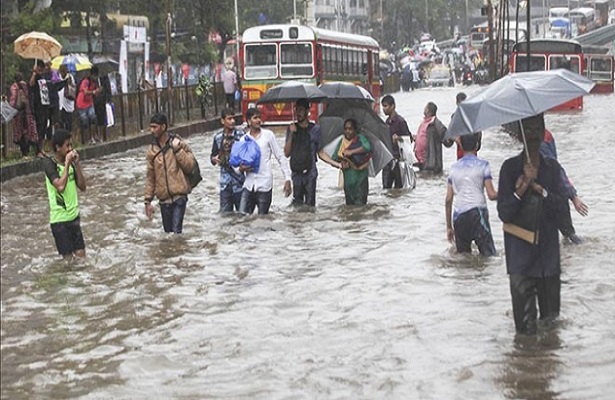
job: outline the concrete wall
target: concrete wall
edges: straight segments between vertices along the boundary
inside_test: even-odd
[[[128,136],[118,140],[90,146],[79,149],[80,158],[84,160],[93,159],[115,153],[122,152],[149,144],[152,140],[152,135],[148,132],[134,136]],[[4,182],[13,178],[43,171],[43,163],[41,159],[36,159],[30,161],[18,162],[14,164],[3,166],[0,170],[0,182]],[[171,127],[170,131],[183,137],[187,137],[193,134],[211,131],[221,128],[219,117],[208,120],[204,120]]]

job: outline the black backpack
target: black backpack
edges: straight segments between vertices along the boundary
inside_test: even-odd
[[[309,123],[308,128],[304,129],[297,126],[297,131],[293,135],[290,159],[290,166],[292,171],[298,173],[304,173],[308,171],[312,168],[313,154],[311,143],[311,137],[310,133],[315,124]]]

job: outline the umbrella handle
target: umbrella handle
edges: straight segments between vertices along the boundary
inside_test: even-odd
[[[524,130],[523,125],[521,121],[519,121],[519,123],[521,134],[522,139],[527,160],[528,163],[531,163],[530,158],[529,151],[527,145],[527,143]]]

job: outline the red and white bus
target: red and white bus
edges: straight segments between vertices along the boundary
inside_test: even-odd
[[[537,39],[530,41],[530,48],[529,69],[528,69],[527,46],[527,41],[516,43],[513,49],[510,59],[510,71],[515,72],[532,71],[551,70],[559,68],[565,68],[575,73],[584,74],[584,61],[582,47],[578,42],[572,40],[554,39]],[[583,97],[579,97],[554,108],[554,110],[583,109]]]
[[[367,89],[376,99],[380,97],[379,66],[379,45],[373,38],[360,35],[343,33],[306,26],[282,24],[278,25],[266,25],[249,28],[243,33],[240,51],[240,71],[242,82],[241,106],[244,114],[249,107],[255,107],[257,101],[270,87],[289,80],[298,80],[318,85],[328,81],[342,81],[351,82]],[[288,103],[258,105],[265,123],[288,123],[292,118],[292,104]],[[317,116],[317,108],[313,105],[312,116]]]
[[[596,83],[591,93],[614,93],[614,85],[615,59],[612,54],[607,54],[609,51],[609,47],[601,46],[583,45],[584,67],[584,75]]]

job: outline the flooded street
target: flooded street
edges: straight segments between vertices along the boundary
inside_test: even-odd
[[[212,133],[200,134],[187,139],[199,159],[204,179],[189,199],[182,237],[163,234],[158,208],[152,222],[144,217],[145,148],[83,163],[89,189],[80,195],[81,217],[87,252],[86,262],[65,262],[58,257],[48,223],[48,203],[43,173],[15,179],[1,185],[1,363],[1,398],[10,399],[80,398],[85,399],[380,399],[611,399],[615,379],[615,202],[612,189],[615,94],[586,96],[584,111],[547,114],[546,121],[556,140],[559,158],[590,210],[589,216],[572,215],[578,233],[586,242],[576,247],[562,241],[562,308],[559,326],[534,338],[516,339],[504,256],[502,228],[494,202],[488,203],[498,256],[488,259],[453,254],[446,238],[444,207],[446,176],[419,176],[416,189],[383,191],[380,176],[371,180],[367,208],[344,207],[343,189],[337,188],[337,170],[320,162],[316,212],[297,212],[282,195],[283,178],[275,162],[272,214],[260,218],[218,215],[218,170],[209,163]],[[395,94],[398,112],[406,118],[412,133],[418,128],[426,102],[435,101],[440,119],[448,125],[458,90],[477,91],[478,87],[437,89]],[[484,131],[481,157],[490,161],[496,187],[502,162],[522,148],[499,128]],[[444,150],[445,174],[455,157],[453,148]]]

